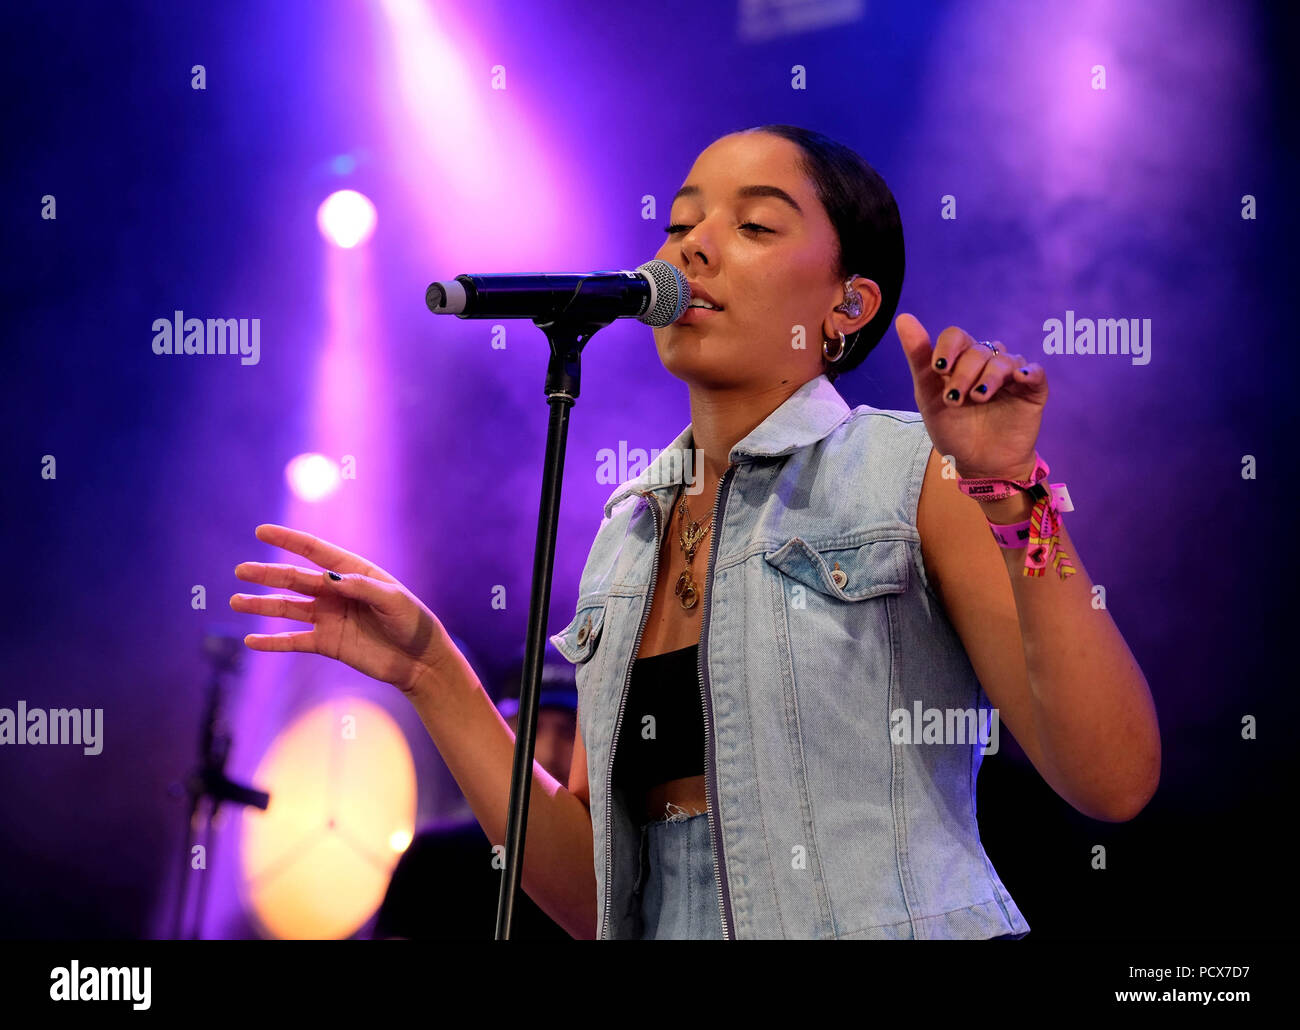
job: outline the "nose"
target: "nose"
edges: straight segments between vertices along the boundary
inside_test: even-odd
[[[693,227],[682,239],[681,252],[684,266],[689,270],[692,260],[696,260],[706,266],[710,264],[710,253],[712,248],[706,235],[702,230],[704,219]]]

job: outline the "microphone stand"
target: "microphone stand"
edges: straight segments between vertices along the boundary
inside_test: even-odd
[[[545,333],[551,350],[544,388],[550,410],[533,568],[527,635],[508,808],[505,865],[499,895],[495,940],[509,939],[515,896],[520,884],[531,783],[540,683],[550,595],[570,406],[576,402],[580,387],[580,352],[595,333],[618,317],[613,298],[605,305],[593,298],[586,301],[581,318],[561,312],[550,320],[534,319],[535,324]],[[568,308],[581,293],[581,287],[570,300]]]
[[[196,817],[203,799],[209,799],[203,830],[205,873],[211,866],[212,825],[222,802],[265,809],[269,806],[269,794],[236,783],[227,778],[224,771],[232,739],[222,719],[225,691],[223,677],[238,670],[243,637],[217,630],[208,633],[204,642],[204,651],[212,666],[205,712],[200,731],[198,767],[187,777],[183,785],[188,796],[185,835],[181,857],[181,877],[178,883],[173,919],[173,939],[181,939],[183,921],[189,895],[191,850],[196,831]],[[206,904],[208,876],[204,875],[199,882],[190,939],[199,939]]]

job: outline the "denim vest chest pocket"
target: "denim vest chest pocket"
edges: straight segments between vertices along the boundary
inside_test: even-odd
[[[910,540],[894,538],[864,540],[857,534],[822,543],[795,537],[763,557],[775,574],[771,599],[774,634],[787,665],[787,674],[799,705],[801,722],[810,740],[829,745],[849,734],[860,740],[887,723],[897,677],[895,659],[901,644],[899,602],[909,586]]]
[[[797,583],[833,598],[848,602],[860,601],[884,594],[905,592],[908,584],[910,542],[903,539],[888,539],[846,543],[837,541],[819,545],[808,542],[799,537],[793,537],[777,550],[765,554],[766,562]],[[801,595],[796,592],[793,597],[798,600]]]

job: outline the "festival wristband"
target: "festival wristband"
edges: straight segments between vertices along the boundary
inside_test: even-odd
[[[1066,553],[1059,548],[1060,513],[1074,510],[1064,483],[1050,484],[1050,491],[1040,483],[1051,470],[1036,451],[1034,468],[1029,480],[1020,481],[996,478],[958,479],[958,486],[965,494],[982,503],[989,503],[1014,496],[1018,492],[1028,493],[1035,502],[1029,519],[1016,524],[1004,525],[988,522],[996,543],[1006,549],[1027,548],[1022,575],[1042,577],[1050,560],[1062,579],[1074,574],[1075,570]]]
[[[988,503],[1013,497],[1019,492],[1028,490],[1046,477],[1050,471],[1049,467],[1039,454],[1035,451],[1035,464],[1028,480],[1015,480],[1004,478],[958,478],[957,483],[958,487],[964,494],[981,503]]]

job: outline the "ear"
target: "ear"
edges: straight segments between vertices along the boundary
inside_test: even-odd
[[[824,337],[834,339],[840,331],[849,336],[870,322],[879,310],[882,303],[882,293],[877,283],[865,277],[854,275],[848,288],[857,293],[861,310],[858,316],[851,318],[843,309],[847,307],[849,298],[842,285],[838,303],[833,311],[829,313],[823,324]]]

